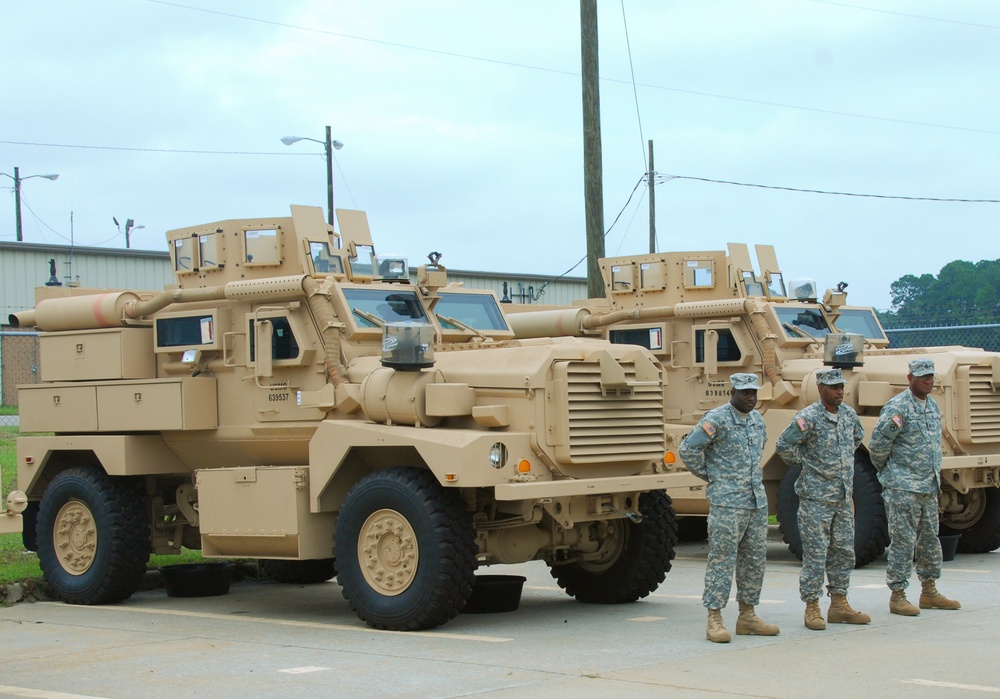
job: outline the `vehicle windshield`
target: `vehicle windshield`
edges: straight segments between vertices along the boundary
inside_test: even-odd
[[[786,336],[793,339],[823,338],[829,333],[831,329],[819,306],[812,307],[802,306],[776,306],[775,310]]]
[[[462,330],[441,317],[451,318],[476,330],[485,331],[510,330],[493,294],[477,294],[440,292],[440,299],[433,309],[435,313],[439,318],[443,330]]]
[[[395,289],[363,289],[347,287],[343,289],[345,297],[352,310],[375,316],[387,323],[422,320],[426,322],[427,317],[415,291]],[[353,313],[360,327],[379,327],[375,324],[358,313]]]
[[[854,333],[863,335],[867,340],[887,340],[879,325],[873,310],[868,308],[854,309],[841,308],[835,322],[837,329],[845,333]]]

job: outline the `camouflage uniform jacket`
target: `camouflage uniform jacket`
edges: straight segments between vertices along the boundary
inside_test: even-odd
[[[843,503],[851,500],[853,494],[854,460],[855,451],[862,443],[864,432],[856,412],[851,407],[841,404],[835,419],[820,401],[816,401],[799,412],[777,440],[776,452],[789,465],[801,464],[802,471],[795,485],[795,492],[801,497],[828,502]]]
[[[869,444],[870,457],[884,488],[891,488],[919,493],[936,494],[940,491],[940,471],[942,462],[941,439],[942,432],[940,411],[936,402],[930,396],[923,401],[918,400],[910,390],[906,390],[888,401],[881,411],[879,421],[873,431]]]
[[[760,460],[767,437],[762,417],[755,409],[744,418],[729,402],[708,412],[682,441],[679,452],[690,472],[708,482],[706,494],[709,504],[727,507],[754,509],[766,506],[767,501],[762,479]]]

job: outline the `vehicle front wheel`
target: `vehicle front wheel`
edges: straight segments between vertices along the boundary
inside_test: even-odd
[[[581,602],[607,604],[632,602],[645,597],[658,588],[671,568],[677,541],[677,527],[670,497],[662,491],[653,491],[642,494],[638,505],[643,520],[637,524],[623,518],[593,524],[603,528],[602,558],[563,564],[552,564],[549,571],[561,588]]]
[[[369,474],[355,484],[342,504],[336,528],[335,549],[342,592],[359,618],[374,628],[394,630],[417,630],[440,626],[457,615],[471,597],[476,565],[476,542],[471,517],[456,491],[443,488],[428,470],[401,466]]]
[[[889,544],[888,526],[881,487],[874,468],[865,453],[860,451],[856,454],[854,469],[853,498],[855,525],[855,568],[861,568],[878,559]],[[791,553],[802,561],[803,549],[797,518],[799,499],[793,488],[801,472],[801,465],[789,467],[779,487],[777,499],[777,512],[780,532]]]
[[[144,576],[150,551],[149,528],[138,483],[127,479],[110,477],[97,467],[74,467],[60,473],[52,481],[42,496],[37,517],[37,542],[39,563],[46,580],[57,597],[65,602],[88,605],[115,603],[128,598],[137,590]]]

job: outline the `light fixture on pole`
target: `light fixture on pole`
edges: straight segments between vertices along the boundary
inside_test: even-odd
[[[135,225],[133,219],[130,218],[126,220],[124,235],[125,235],[126,249],[130,248],[130,233],[134,230],[144,229],[145,225]],[[120,234],[122,232],[121,227],[116,217],[113,217],[113,221],[118,228]]]
[[[326,137],[324,141],[307,137],[293,136],[287,136],[280,138],[281,142],[287,146],[302,140],[305,140],[319,143],[324,146],[326,159],[327,171],[327,184],[328,222],[332,227],[334,224],[334,197],[333,174],[333,149],[340,150],[344,145],[341,141],[331,139],[331,126],[326,126]]]
[[[55,180],[60,176],[57,174],[51,174],[31,175],[24,177],[20,176],[18,167],[14,167],[14,174],[10,175],[7,173],[0,173],[14,180],[15,201],[16,223],[16,240],[20,243],[23,239],[22,232],[21,203],[20,189],[22,180],[38,177],[50,180]]]

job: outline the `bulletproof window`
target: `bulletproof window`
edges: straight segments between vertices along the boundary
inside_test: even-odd
[[[185,274],[195,272],[199,266],[197,238],[189,236],[183,238],[179,238],[172,241],[172,253],[174,265],[174,269],[177,274]]]
[[[663,330],[661,326],[656,327],[633,329],[634,328],[611,330],[609,334],[609,338],[612,343],[619,344],[629,344],[641,346],[653,351],[663,350]]]
[[[324,242],[310,241],[309,246],[314,273],[319,274],[330,274],[343,275],[343,265],[340,255],[332,252],[328,243]]]
[[[870,340],[887,340],[880,327],[872,309],[851,309],[841,308],[835,322],[837,329],[843,332],[860,334]]]
[[[775,310],[787,337],[792,339],[815,338],[824,338],[830,331],[830,327],[825,317],[819,307],[795,306],[775,307]]]
[[[282,261],[280,248],[281,244],[280,229],[252,229],[244,231],[244,238],[245,266],[258,266],[279,265]]]
[[[298,343],[292,331],[287,317],[280,316],[265,319],[272,323],[272,360],[294,359],[298,357],[300,352]],[[250,362],[255,361],[255,346],[256,336],[254,319],[249,320]]]
[[[731,330],[723,328],[717,328],[718,337],[717,348],[717,358],[719,362],[737,362],[741,360],[742,354],[736,339]],[[695,362],[700,363],[705,361],[705,329],[697,329],[695,332]]]
[[[470,294],[441,292],[439,301],[434,309],[435,314],[452,318],[465,324],[477,330],[485,331],[490,330],[501,330],[505,331],[509,329],[495,298],[492,294]],[[441,320],[442,328],[446,330],[460,330],[446,321]]]
[[[346,287],[343,292],[351,309],[375,316],[385,322],[394,322],[428,320],[423,307],[415,291],[407,291],[395,289],[366,289]],[[379,327],[359,313],[353,313],[354,317],[359,326],[363,328]]]
[[[215,335],[215,318],[210,314],[161,318],[156,320],[155,328],[156,338],[156,347],[161,348],[172,347],[196,347],[216,344]]]

